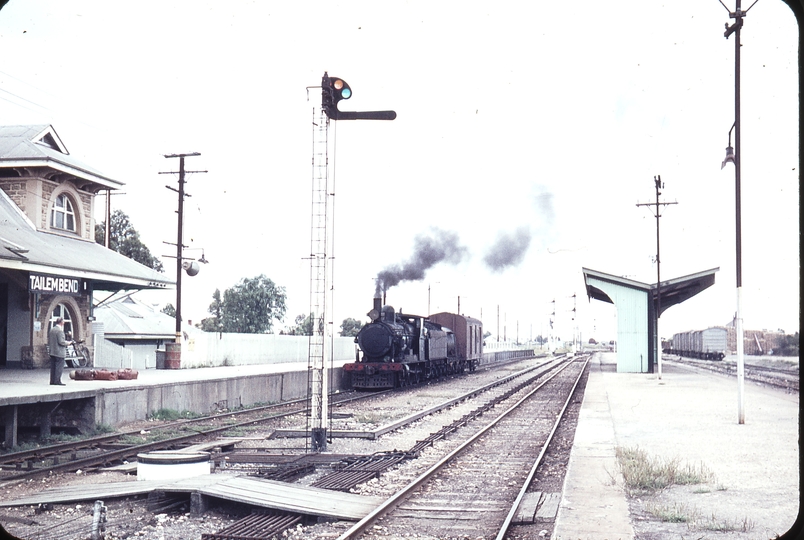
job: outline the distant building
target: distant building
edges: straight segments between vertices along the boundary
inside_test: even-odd
[[[94,311],[97,323],[96,328],[99,333],[102,329],[104,339],[130,351],[130,365],[108,366],[109,367],[132,367],[136,369],[155,368],[157,363],[156,350],[164,351],[166,342],[175,342],[175,318],[161,312],[129,295],[97,306]],[[183,342],[192,343],[196,334],[203,332],[187,324],[182,324]]]
[[[120,189],[124,184],[108,177],[73,158],[51,125],[0,126],[0,367],[44,368],[49,366],[46,345],[48,330],[57,317],[65,318],[65,330],[92,346],[93,293],[97,291],[117,292],[123,290],[158,289],[174,287],[176,283],[165,275],[95,243],[93,212],[96,194]]]
[[[785,334],[781,332],[770,332],[766,330],[752,330],[744,329],[743,333],[744,341],[744,354],[749,355],[769,355],[780,348],[784,342]],[[732,354],[736,354],[737,348],[737,334],[734,320],[725,326],[728,332],[728,351]]]

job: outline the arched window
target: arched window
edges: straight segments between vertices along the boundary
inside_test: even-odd
[[[69,333],[74,339],[72,323],[70,312],[64,304],[58,304],[54,309],[51,315],[48,330],[50,330],[55,324],[56,320],[60,317],[64,319],[64,325],[63,329],[65,334]]]
[[[76,224],[75,215],[72,202],[66,194],[59,194],[56,198],[54,205],[51,212],[51,227],[70,231],[76,233]]]

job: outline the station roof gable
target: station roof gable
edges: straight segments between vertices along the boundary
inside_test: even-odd
[[[104,189],[120,189],[124,184],[103,174],[70,155],[65,145],[51,125],[34,125],[0,126],[0,169],[26,169],[42,167],[51,170],[55,174],[64,174],[78,181],[82,188],[94,192]]]

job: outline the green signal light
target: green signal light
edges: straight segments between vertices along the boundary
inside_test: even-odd
[[[351,96],[351,90],[348,88],[344,88],[341,93],[342,98],[345,99],[349,99]]]

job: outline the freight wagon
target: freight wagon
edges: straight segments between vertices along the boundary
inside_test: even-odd
[[[728,332],[726,328],[722,327],[712,327],[702,330],[691,331],[674,334],[673,338],[669,344],[669,348],[664,349],[663,352],[669,354],[673,354],[685,357],[720,361],[725,358],[727,347]]]

